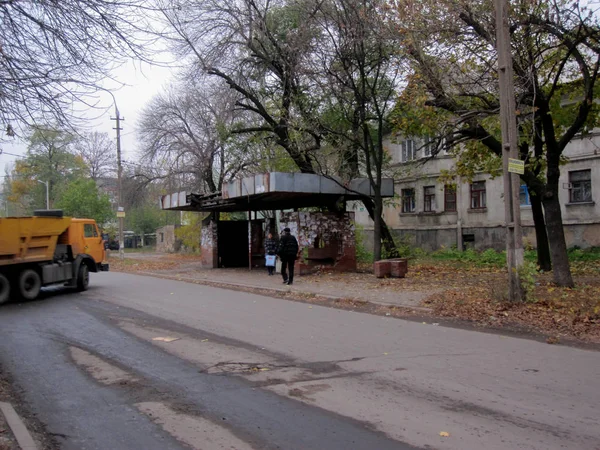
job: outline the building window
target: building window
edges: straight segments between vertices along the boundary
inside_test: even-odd
[[[161,243],[164,242],[164,233],[161,232],[160,235],[160,241]]]
[[[428,186],[424,187],[424,211],[427,212],[432,212],[436,210],[435,197],[435,186]]]
[[[531,204],[530,200],[530,196],[526,185],[521,185],[520,188],[520,205],[523,206],[530,206]]]
[[[456,212],[457,208],[456,187],[452,185],[446,185],[444,189],[444,210],[450,212]]]
[[[424,139],[423,144],[423,156],[424,158],[428,158],[432,156],[434,152],[436,145],[435,141],[429,136],[428,136]]]
[[[479,181],[471,183],[471,209],[481,209],[486,208],[486,190],[485,181]]]
[[[575,203],[592,202],[591,177],[591,170],[587,170],[573,171],[569,172],[570,194],[570,202]]]
[[[415,189],[412,188],[408,189],[401,189],[402,203],[402,213],[410,213],[415,211]]]
[[[402,142],[402,151],[401,160],[402,162],[406,162],[411,161],[415,159],[415,145],[414,140],[411,139],[407,139]]]

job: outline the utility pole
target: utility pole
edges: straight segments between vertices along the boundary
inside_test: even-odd
[[[509,297],[511,301],[521,301],[523,297],[519,275],[519,269],[523,263],[524,253],[522,239],[519,193],[520,187],[520,177],[512,168],[509,172],[509,163],[519,159],[518,146],[518,136],[516,120],[516,106],[514,84],[514,78],[510,40],[510,33],[508,19],[508,0],[495,0],[496,12],[496,44],[498,55],[498,66],[500,101],[500,110],[502,137],[503,171],[506,230],[507,261],[509,284]]]
[[[114,100],[115,108],[115,117],[110,119],[116,121],[116,128],[112,128],[116,130],[117,155],[118,171],[117,175],[118,177],[118,204],[117,213],[119,224],[119,256],[122,261],[124,258],[124,238],[123,234],[124,218],[124,210],[122,206],[122,174],[121,151],[121,131],[120,122],[125,118],[121,118],[119,112],[116,102]]]

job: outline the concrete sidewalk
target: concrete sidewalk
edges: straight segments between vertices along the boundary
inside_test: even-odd
[[[226,288],[259,290],[265,293],[271,292],[281,295],[287,293],[312,295],[332,299],[352,300],[387,306],[394,306],[422,310],[429,310],[419,305],[421,301],[440,290],[432,290],[431,287],[421,290],[416,287],[414,282],[408,279],[377,279],[372,273],[336,273],[324,272],[308,275],[296,276],[292,286],[283,285],[281,275],[278,273],[273,276],[268,275],[266,269],[227,268],[217,269],[204,269],[198,261],[183,261],[173,269],[159,270],[135,270],[135,266],[130,268],[134,272],[205,284],[213,285]],[[145,260],[152,259],[152,255],[144,254],[142,258],[135,254],[127,254],[127,258]],[[155,254],[156,261],[162,260],[161,255]]]

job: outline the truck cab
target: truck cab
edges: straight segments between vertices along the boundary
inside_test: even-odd
[[[99,230],[95,221],[91,219],[82,219],[72,218],[68,231],[69,235],[68,240],[73,250],[73,254],[85,254],[91,256],[95,262],[102,263],[106,258],[104,240]]]

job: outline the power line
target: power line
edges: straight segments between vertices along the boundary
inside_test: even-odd
[[[0,149],[0,155],[8,155],[13,156],[19,158],[23,158],[26,156],[20,155],[19,155],[7,152]]]

